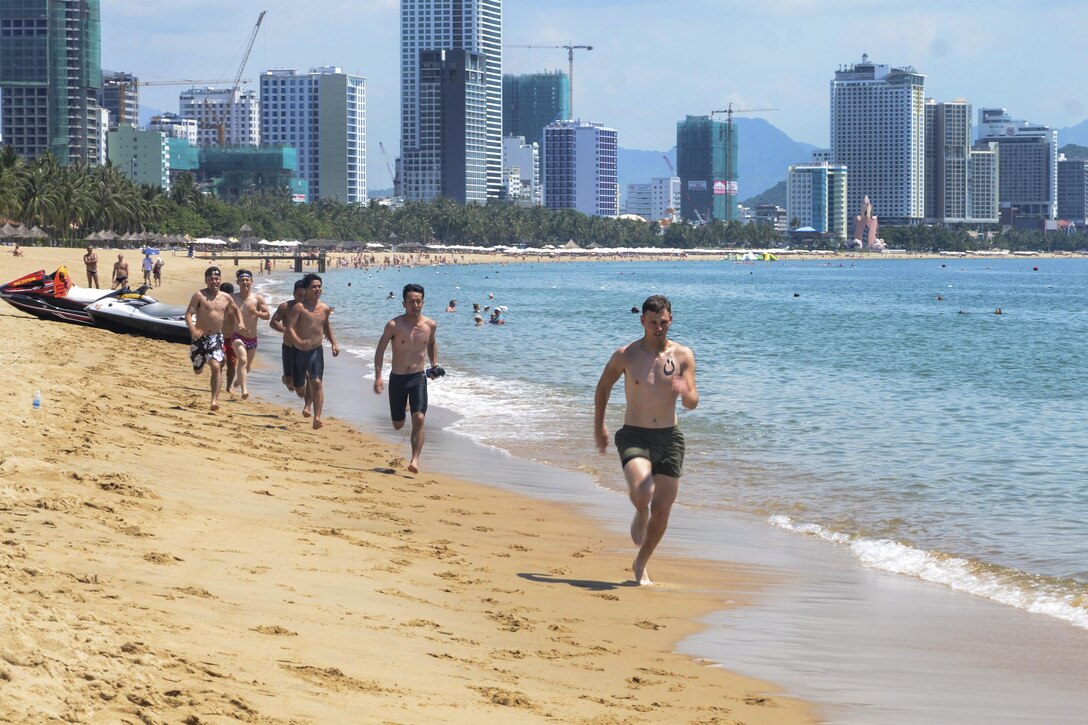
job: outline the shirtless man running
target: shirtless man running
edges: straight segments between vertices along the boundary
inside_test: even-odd
[[[269,325],[274,331],[285,333],[284,323],[289,312],[294,306],[302,301],[305,295],[305,286],[300,278],[294,283],[293,292],[293,298],[280,304],[269,320]],[[281,380],[288,390],[295,390],[293,382],[295,349],[289,343],[285,334],[281,347],[281,358],[283,374]],[[300,397],[304,397],[304,390],[296,391]]]
[[[648,561],[666,531],[671,508],[677,496],[684,455],[684,438],[677,426],[676,401],[678,396],[686,409],[695,409],[699,401],[695,380],[695,362],[692,350],[667,339],[667,333],[672,321],[671,304],[664,296],[653,295],[643,303],[640,321],[643,328],[643,337],[616,350],[605,367],[596,388],[594,425],[597,447],[603,455],[608,447],[609,433],[605,423],[605,413],[612,388],[622,375],[624,379],[626,406],[623,427],[615,433],[615,439],[631,500],[636,510],[631,526],[631,538],[640,549],[632,566],[635,580],[639,585],[653,585],[647,573]]]
[[[285,338],[295,350],[295,362],[293,384],[295,389],[306,387],[306,397],[302,415],[310,416],[310,406],[313,406],[313,429],[322,428],[321,414],[323,407],[323,372],[324,368],[323,347],[324,337],[329,339],[333,356],[338,356],[339,350],[330,325],[331,308],[320,300],[322,289],[322,278],[312,273],[302,277],[305,294],[302,302],[291,307],[285,321]]]
[[[404,426],[406,404],[410,407],[412,418],[411,444],[412,455],[407,468],[412,473],[419,472],[419,459],[424,441],[424,422],[428,405],[427,394],[427,377],[438,377],[444,373],[437,363],[436,322],[422,315],[424,288],[417,284],[408,284],[402,290],[402,301],[406,313],[387,321],[375,352],[375,369],[374,392],[379,395],[384,387],[382,371],[386,347],[392,342],[392,361],[389,385],[389,402],[393,428],[400,431]],[[429,359],[431,369],[425,371],[425,356]]]
[[[232,295],[242,314],[241,321],[232,334],[230,343],[238,361],[235,377],[235,381],[243,400],[248,399],[249,395],[247,380],[258,346],[257,330],[258,320],[269,320],[271,316],[268,306],[263,296],[252,291],[253,275],[249,270],[241,269],[235,274],[239,290]]]
[[[206,288],[198,291],[194,294],[185,312],[185,317],[192,339],[190,356],[195,374],[200,374],[206,363],[211,367],[211,411],[219,410],[218,397],[220,392],[221,364],[224,359],[224,343],[222,331],[225,318],[229,316],[238,321],[241,317],[241,313],[230,295],[220,290],[221,274],[219,267],[208,267],[205,273]]]
[[[86,269],[88,288],[99,288],[98,274],[97,271],[98,257],[92,246],[88,245],[86,248],[86,253],[83,258]]]

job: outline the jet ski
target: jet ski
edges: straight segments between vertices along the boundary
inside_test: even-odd
[[[53,320],[90,325],[94,324],[86,310],[87,305],[106,296],[116,296],[124,292],[79,287],[73,284],[66,267],[61,266],[50,275],[43,270],[31,273],[0,286],[0,297],[15,307],[42,319]]]
[[[145,304],[132,304],[130,300],[107,297],[91,303],[86,309],[93,322],[99,326],[121,334],[134,334],[170,342],[191,343],[191,335],[184,317],[185,308],[153,301]]]

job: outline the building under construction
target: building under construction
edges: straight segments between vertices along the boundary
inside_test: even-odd
[[[0,88],[3,143],[13,147],[19,156],[30,159],[50,150],[62,165],[79,161],[94,165],[101,163],[104,143],[102,116],[96,97],[102,83],[101,56],[100,0],[1,0],[0,5]]]
[[[707,223],[714,220],[729,221],[736,219],[737,169],[737,142],[735,128],[731,123],[716,120],[709,116],[688,116],[677,124],[677,174],[681,181],[681,216],[686,222]]]

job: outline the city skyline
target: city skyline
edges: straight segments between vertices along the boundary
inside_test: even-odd
[[[579,117],[618,128],[625,148],[664,150],[675,144],[675,123],[686,115],[707,113],[731,102],[738,108],[776,108],[780,111],[759,114],[797,141],[829,146],[829,84],[839,66],[859,62],[864,52],[876,63],[912,66],[926,77],[926,96],[947,102],[962,97],[976,108],[1001,106],[1015,117],[1061,129],[1088,119],[1088,89],[1068,81],[1084,63],[1075,44],[1057,43],[1054,37],[1079,14],[1079,4],[1060,0],[1023,14],[1023,6],[1000,0],[961,3],[952,8],[925,0],[906,8],[897,3],[847,1],[828,8],[812,0],[770,0],[753,7],[722,8],[720,2],[693,0],[662,14],[661,4],[635,0],[552,0],[546,7],[521,0],[505,0],[504,44],[589,44],[593,51],[575,51],[574,102]],[[253,89],[263,70],[337,65],[368,80],[369,177],[375,189],[389,185],[383,160],[374,147],[381,140],[392,157],[398,153],[400,132],[399,0],[319,0],[303,5],[277,0],[214,3],[209,0],[179,0],[166,6],[128,0],[112,0],[102,8],[102,68],[131,72],[147,81],[187,78],[232,78],[260,10],[268,10],[244,74]],[[567,69],[565,50],[505,48],[502,70],[515,74]],[[141,105],[175,113],[180,86],[141,87]]]

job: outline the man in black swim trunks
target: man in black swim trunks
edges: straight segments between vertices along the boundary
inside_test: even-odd
[[[636,511],[631,527],[632,540],[640,548],[632,566],[635,580],[640,585],[652,585],[647,572],[648,561],[667,528],[671,507],[677,496],[684,455],[684,438],[677,426],[676,401],[678,397],[686,409],[694,409],[700,401],[695,382],[695,362],[692,350],[667,339],[667,333],[672,321],[671,303],[663,296],[653,295],[643,303],[640,321],[643,328],[643,337],[616,350],[605,367],[596,388],[594,421],[596,443],[602,454],[607,450],[609,438],[605,414],[612,387],[623,375],[626,401],[624,425],[614,436],[631,499]]]
[[[406,312],[387,322],[377,346],[374,359],[375,371],[374,392],[379,395],[383,389],[382,369],[386,347],[392,342],[392,361],[389,385],[389,400],[393,429],[400,430],[405,426],[406,406],[410,408],[412,419],[411,441],[412,453],[408,466],[409,472],[418,473],[419,459],[424,441],[424,422],[428,404],[426,359],[430,361],[431,371],[441,371],[437,364],[436,321],[422,315],[424,288],[417,284],[406,284],[402,292],[402,302]]]

